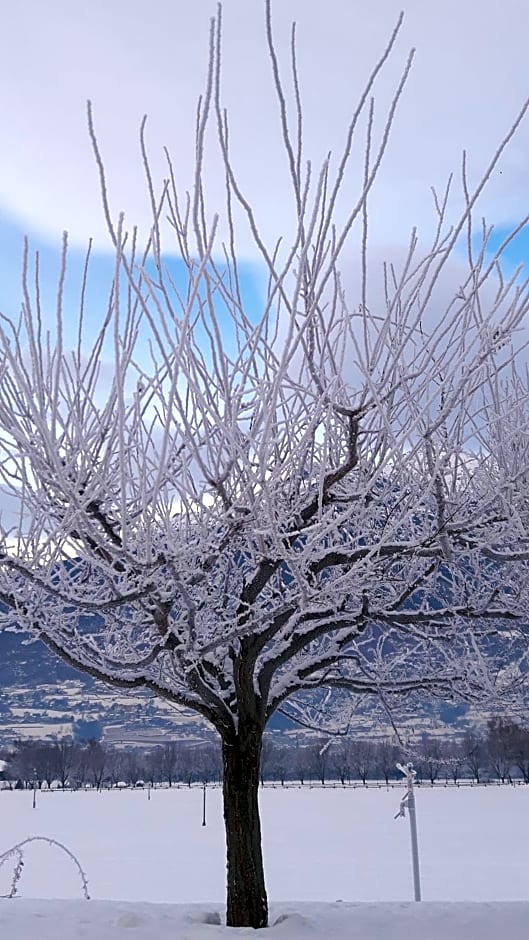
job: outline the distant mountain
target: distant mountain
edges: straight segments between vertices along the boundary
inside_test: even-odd
[[[211,735],[211,728],[196,714],[174,706],[145,692],[116,690],[69,666],[48,650],[42,642],[28,639],[24,634],[0,631],[0,746],[10,745],[17,737],[49,737],[75,733],[76,728],[92,723],[103,730],[103,739],[112,744],[153,745],[167,739],[182,736],[191,739],[201,740]],[[480,710],[461,705],[417,699],[398,716],[399,729],[407,736],[416,737],[424,733],[462,731],[483,725],[488,716]],[[351,727],[354,733],[393,735],[393,729],[386,715],[367,697],[358,703]],[[293,732],[304,734],[304,730],[283,714],[276,713],[269,724],[270,730],[289,736]]]
[[[183,735],[193,738],[202,738],[209,733],[203,720],[197,715],[175,707],[142,691],[124,692],[112,688],[69,666],[48,650],[42,642],[30,640],[24,634],[0,631],[0,746],[6,746],[19,737],[31,737],[38,738],[74,734],[81,721],[83,727],[92,722],[103,728],[103,737],[115,744],[153,744],[167,737]]]
[[[87,676],[83,676],[49,651],[45,645],[39,640],[28,640],[28,636],[18,633],[0,631],[0,691],[19,684],[41,684],[45,682],[56,684],[69,680],[82,678],[87,685],[93,685],[94,680]]]

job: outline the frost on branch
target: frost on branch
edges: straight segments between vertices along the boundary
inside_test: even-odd
[[[21,879],[24,867],[24,847],[31,843],[42,842],[50,846],[56,846],[64,852],[72,861],[77,869],[81,883],[82,894],[87,901],[91,898],[88,892],[88,883],[87,878],[76,856],[64,845],[60,842],[52,838],[40,836],[32,836],[16,844],[4,852],[0,854],[0,868],[6,863],[16,859],[12,875],[9,894],[0,895],[0,898],[14,898],[17,894],[19,883]]]
[[[197,115],[196,170],[191,194],[178,194],[176,166],[167,154],[167,177],[157,194],[141,129],[141,146],[153,216],[150,240],[140,248],[136,231],[111,215],[104,168],[90,108],[88,122],[116,264],[108,303],[93,347],[85,344],[86,277],[75,338],[70,313],[62,310],[68,244],[65,235],[54,328],[41,308],[36,260],[25,246],[21,318],[1,318],[0,410],[2,487],[18,500],[19,520],[4,528],[0,572],[4,622],[33,633],[70,664],[122,688],[141,687],[202,714],[223,736],[226,787],[236,787],[243,765],[256,786],[262,731],[273,711],[294,697],[298,715],[311,707],[310,693],[321,687],[348,694],[390,697],[422,691],[474,700],[513,696],[520,692],[526,668],[523,624],[528,607],[527,384],[515,370],[515,346],[529,303],[528,283],[501,275],[501,248],[491,259],[484,226],[481,250],[474,250],[473,217],[481,192],[528,108],[524,106],[473,192],[462,161],[463,212],[456,220],[447,218],[451,184],[434,198],[436,228],[430,250],[420,252],[415,231],[401,265],[369,266],[368,204],[411,65],[410,55],[381,128],[372,98],[379,73],[396,44],[400,21],[366,85],[346,133],[343,152],[314,167],[303,153],[301,94],[292,36],[293,128],[266,5],[268,42],[292,193],[292,239],[265,245],[252,206],[239,181],[221,101],[221,11],[211,25],[209,72]],[[247,306],[236,248],[251,239],[267,279],[257,305]],[[214,138],[226,181],[226,205],[209,207],[203,171],[204,149]],[[264,925],[264,883],[255,892],[260,913],[240,913],[237,889],[228,905],[228,922]],[[440,286],[464,237],[468,245],[467,265],[448,298]],[[361,145],[363,152],[356,199],[351,199],[352,156]],[[188,276],[182,289],[169,262],[175,248]],[[228,834],[228,856],[239,873],[246,868],[234,849]],[[341,222],[337,209],[345,189],[349,208]],[[351,278],[351,259],[358,259],[358,272]]]

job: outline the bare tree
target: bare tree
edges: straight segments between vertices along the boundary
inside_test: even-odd
[[[353,758],[351,742],[347,740],[339,740],[331,749],[331,763],[333,775],[338,779],[343,786],[350,781],[352,770]]]
[[[375,757],[376,765],[386,784],[389,785],[389,779],[397,774],[396,765],[401,758],[399,747],[389,739],[385,738],[375,745]]]
[[[105,747],[99,742],[93,739],[89,739],[85,744],[83,749],[85,756],[87,773],[93,786],[99,790],[103,782],[108,757],[108,753]]]
[[[167,179],[156,194],[142,127],[141,144],[153,222],[147,244],[110,211],[102,159],[89,110],[89,129],[102,184],[103,206],[116,257],[113,282],[99,334],[85,343],[88,274],[83,281],[77,325],[63,306],[68,241],[64,240],[54,327],[43,308],[38,259],[25,249],[21,314],[0,322],[0,482],[21,507],[16,524],[4,526],[0,578],[4,622],[32,632],[68,663],[123,690],[142,688],[199,714],[219,733],[222,744],[229,925],[263,927],[268,919],[258,804],[259,769],[264,729],[272,713],[288,704],[313,722],[356,695],[380,696],[383,701],[418,691],[473,700],[498,697],[520,684],[511,627],[527,611],[527,513],[526,509],[527,447],[518,430],[525,403],[524,386],[503,379],[513,362],[512,342],[528,308],[527,283],[500,275],[500,250],[489,256],[487,227],[476,251],[472,217],[481,193],[527,109],[525,105],[475,189],[470,188],[465,159],[462,168],[463,211],[457,219],[448,219],[450,187],[435,196],[436,230],[429,250],[420,252],[414,231],[403,264],[373,271],[368,264],[368,204],[411,65],[410,55],[380,128],[372,96],[380,72],[395,46],[400,19],[353,111],[342,151],[316,167],[306,160],[294,33],[291,45],[292,101],[280,72],[267,1],[266,33],[292,195],[292,231],[272,245],[263,243],[258,220],[236,174],[221,91],[221,11],[211,23],[208,81],[197,111],[196,169],[192,193],[183,197],[176,190],[177,169],[168,156]],[[246,307],[237,254],[241,239],[251,239],[267,275],[258,309]],[[215,140],[226,182],[226,205],[209,210],[203,154]],[[467,265],[448,300],[441,280],[462,237],[467,236]],[[184,288],[173,278],[166,245],[167,220],[188,279]],[[340,271],[358,259],[357,284],[344,283]],[[319,710],[312,693],[323,686],[333,694]],[[362,153],[356,178],[350,160]]]
[[[197,778],[202,783],[210,783],[220,781],[222,774],[222,760],[218,746],[213,741],[209,741],[202,744],[195,749],[194,756]]]
[[[295,747],[295,750],[293,756],[293,774],[295,778],[299,779],[300,784],[304,785],[306,779],[310,778],[311,770],[311,760],[310,747],[303,743],[298,742]]]
[[[291,748],[287,745],[283,743],[273,743],[268,754],[268,773],[269,779],[280,782],[283,787],[288,775],[292,760]]]
[[[44,780],[50,785],[55,775],[50,759],[50,745],[29,739],[22,739],[15,742],[10,762],[13,776],[22,781],[26,787],[36,782],[40,787]]]
[[[372,742],[366,739],[358,739],[352,743],[352,760],[355,771],[358,777],[362,782],[365,787],[367,780],[373,769],[375,749]]]
[[[125,752],[123,765],[124,767],[124,774],[123,781],[131,786],[133,786],[145,777],[144,757],[143,753],[138,748],[130,748]]]
[[[63,788],[69,783],[69,776],[74,766],[76,755],[76,746],[72,739],[68,737],[56,738],[51,746],[51,754],[57,780]]]
[[[151,757],[151,761],[156,766],[157,772],[161,781],[166,781],[170,788],[178,778],[181,761],[181,746],[175,741],[168,741],[156,748]]]
[[[444,766],[445,779],[448,781],[449,775],[456,786],[461,776],[464,776],[463,771],[465,765],[466,751],[465,742],[457,739],[443,742]]]
[[[501,783],[512,780],[511,772],[514,762],[514,755],[517,726],[510,721],[495,717],[490,719],[487,724],[487,734],[485,740],[485,745],[489,768]]]
[[[444,763],[443,743],[436,737],[423,735],[420,749],[421,755],[420,759],[426,775],[432,786],[439,777]]]
[[[471,776],[478,785],[481,781],[481,772],[486,762],[486,749],[482,737],[469,731],[464,738],[463,744],[464,762]]]
[[[109,782],[111,786],[115,786],[121,782],[125,782],[125,778],[127,773],[127,756],[125,751],[114,748],[107,752],[107,758],[105,772],[105,779]]]
[[[525,727],[513,722],[513,727],[511,743],[514,766],[521,772],[524,783],[529,783],[529,730]]]
[[[326,738],[322,738],[306,746],[310,761],[310,772],[312,777],[320,782],[322,786],[325,786],[326,781],[329,777],[330,754],[329,751],[332,744],[332,739]]]

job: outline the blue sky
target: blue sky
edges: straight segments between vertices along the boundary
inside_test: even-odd
[[[16,320],[20,307],[22,295],[21,282],[23,247],[25,232],[21,224],[4,214],[0,214],[0,311]],[[53,327],[61,254],[61,239],[59,235],[55,241],[40,234],[30,236],[30,292],[33,300],[35,256],[38,252],[42,305],[49,317],[49,322]],[[92,251],[90,258],[86,303],[85,332],[88,341],[103,319],[106,312],[113,278],[115,262],[111,252]],[[76,341],[76,316],[80,306],[80,294],[87,251],[75,244],[69,247],[64,295],[65,325],[67,341],[73,346]],[[260,282],[255,261],[243,260],[239,267],[240,288],[247,309],[257,314],[261,299]],[[165,255],[165,264],[173,282],[184,295],[187,282],[187,272],[184,264],[175,253]]]
[[[511,241],[503,253],[503,265],[509,272],[515,269],[520,265],[524,266],[520,276],[528,277],[529,272],[526,267],[529,265],[529,225],[526,225]],[[500,225],[495,227],[488,242],[488,255],[492,256],[500,247],[510,231],[509,227],[504,225]]]

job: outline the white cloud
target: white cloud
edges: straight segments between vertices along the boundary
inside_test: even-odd
[[[0,207],[22,220],[26,228],[54,238],[65,227],[77,243],[104,232],[95,169],[86,133],[85,100],[93,98],[99,138],[106,160],[113,210],[126,209],[129,219],[141,221],[147,211],[137,139],[141,116],[148,112],[150,149],[154,157],[165,143],[171,148],[183,189],[192,185],[194,108],[205,74],[208,20],[216,8],[212,0],[184,4],[168,0],[152,0],[147,6],[137,0],[96,0],[83,4],[62,0],[28,0],[23,4],[7,4],[1,13],[4,40],[0,65],[0,112],[3,121],[0,148]],[[471,153],[472,174],[476,179],[529,89],[526,60],[529,8],[523,0],[482,0],[446,0],[438,4],[408,0],[402,37],[380,84],[379,109],[387,103],[411,45],[418,47],[416,62],[401,107],[373,210],[379,221],[379,241],[400,241],[413,223],[431,219],[429,185],[442,185],[450,168],[457,168],[463,146]],[[288,49],[288,24],[294,17],[298,23],[300,69],[307,114],[306,152],[318,158],[339,143],[348,113],[356,101],[361,84],[392,29],[402,0],[377,0],[376,4],[341,0],[276,0],[274,14],[280,50]],[[270,237],[283,229],[289,203],[284,159],[277,150],[278,117],[271,90],[264,38],[262,0],[225,0],[224,89],[230,111],[235,162]],[[529,121],[503,160],[484,206],[496,221],[505,221],[527,210]],[[213,171],[209,189],[212,212],[222,196],[222,179]]]

